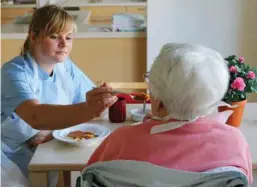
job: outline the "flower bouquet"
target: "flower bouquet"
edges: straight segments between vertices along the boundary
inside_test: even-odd
[[[257,69],[255,68],[251,68],[249,65],[245,64],[245,60],[243,56],[238,58],[234,55],[233,55],[226,58],[224,59],[227,61],[227,65],[230,73],[230,77],[229,86],[227,91],[223,99],[224,102],[230,105],[231,105],[231,107],[223,106],[219,107],[219,111],[231,110],[235,111],[234,112],[230,117],[227,122],[227,124],[237,127],[239,127],[240,126],[244,110],[244,107],[247,101],[247,93],[257,93]]]

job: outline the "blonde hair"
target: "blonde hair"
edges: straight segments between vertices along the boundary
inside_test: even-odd
[[[30,37],[31,33],[34,33],[36,37],[42,36],[42,40],[43,39],[48,36],[55,34],[61,33],[67,31],[72,27],[74,27],[74,31],[76,30],[76,26],[72,18],[72,16],[67,13],[64,9],[57,5],[47,5],[45,6],[40,8],[35,11],[32,18],[31,22],[29,26],[28,35],[24,43],[21,53],[21,55],[25,55],[27,53],[26,52],[30,51],[31,44]]]
[[[216,105],[220,102],[227,90],[229,82],[229,71],[222,56],[218,52],[200,45],[169,43],[164,45],[151,68],[149,75],[149,84],[150,90],[154,98],[162,101],[164,106],[172,116],[172,118],[183,120],[189,120],[197,118],[197,117],[206,115],[216,108]]]

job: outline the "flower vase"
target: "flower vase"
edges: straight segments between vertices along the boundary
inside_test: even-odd
[[[220,112],[228,110],[230,110],[234,111],[232,115],[229,118],[226,123],[227,124],[231,126],[233,126],[237,128],[240,127],[244,112],[244,109],[247,102],[247,100],[243,100],[243,101],[236,102],[232,102],[231,105],[233,107],[224,106],[220,106],[218,107],[218,111]]]

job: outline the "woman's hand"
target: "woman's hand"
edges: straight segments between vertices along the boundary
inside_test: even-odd
[[[104,111],[104,110],[108,108],[118,100],[118,98],[117,97],[112,95],[112,93],[113,89],[105,83],[102,86],[95,88],[87,93],[86,96],[86,107],[87,109],[86,114],[88,121],[100,116]]]
[[[35,147],[40,144],[48,141],[53,139],[52,133],[53,131],[52,131],[45,130],[41,131],[33,137],[27,141],[28,146],[31,148]]]

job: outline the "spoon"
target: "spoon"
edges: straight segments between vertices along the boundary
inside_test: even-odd
[[[129,93],[124,92],[116,90],[114,90],[110,93],[113,95],[116,95],[120,93],[121,94],[125,94],[129,95]],[[92,87],[94,89],[98,87]]]
[[[146,107],[146,101],[144,98],[143,100],[135,96],[133,99],[137,101],[143,101],[143,113],[145,113]],[[124,92],[116,90],[114,90],[110,93],[113,95],[122,94],[130,95],[131,97],[131,94]],[[97,87],[93,87],[93,89],[95,88]]]
[[[143,113],[145,113],[146,105],[146,100],[144,100],[143,107]]]

